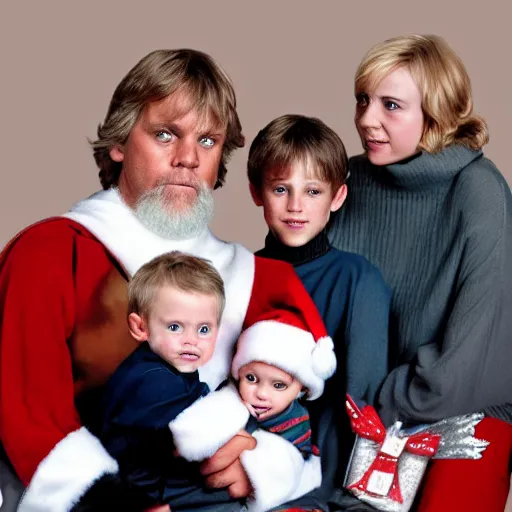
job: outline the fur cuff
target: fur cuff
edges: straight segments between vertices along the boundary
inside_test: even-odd
[[[322,475],[321,460],[319,456],[311,455],[311,457],[306,461],[304,463],[303,469],[297,486],[289,499],[290,500],[296,499],[321,486],[322,480]]]
[[[173,435],[175,445],[180,455],[189,461],[199,461],[210,457],[240,431],[245,427],[249,419],[249,412],[241,400],[235,386],[231,383],[220,390],[211,393],[195,402],[181,413],[176,419],[169,423],[169,427]]]
[[[256,449],[244,451],[240,457],[241,461],[254,489],[254,496],[248,500],[248,508],[250,512],[262,512],[289,501],[300,482],[305,462],[300,452],[293,444],[279,436],[262,430],[257,430],[253,434],[257,441]]]
[[[69,512],[75,503],[84,495],[94,482],[106,475],[116,475],[118,471],[118,464],[109,454],[98,439],[83,427],[70,433],[54,446],[52,451],[41,461],[26,490],[18,508],[19,512]]]

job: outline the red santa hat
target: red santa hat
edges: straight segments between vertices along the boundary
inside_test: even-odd
[[[231,370],[233,377],[238,380],[240,368],[251,362],[263,362],[277,367],[296,377],[307,389],[308,399],[313,400],[321,396],[324,388],[324,381],[333,375],[336,369],[336,360],[332,339],[328,336],[322,319],[313,301],[302,285],[301,281],[297,279],[288,287],[287,294],[279,304],[260,305],[261,310],[255,313],[250,326],[243,331],[238,340]]]

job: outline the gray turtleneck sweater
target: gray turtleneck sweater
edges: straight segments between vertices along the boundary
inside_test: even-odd
[[[396,349],[395,368],[385,380],[379,398],[381,413],[388,424],[398,418],[411,423],[431,422],[445,417],[483,410],[492,416],[512,422],[512,197],[507,183],[491,161],[483,157],[481,152],[454,145],[436,154],[423,153],[409,160],[383,167],[373,166],[364,155],[350,159],[351,175],[347,202],[332,220],[329,234],[333,245],[342,250],[360,253],[380,269],[392,292],[390,328],[390,346]]]

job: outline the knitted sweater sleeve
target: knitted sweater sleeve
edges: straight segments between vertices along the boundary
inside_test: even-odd
[[[397,419],[416,423],[435,421],[445,417],[483,410],[492,410],[492,415],[512,422],[512,285],[512,198],[508,185],[490,161],[482,159],[477,166],[471,166],[462,173],[453,190],[453,200],[458,202],[460,229],[465,233],[456,283],[446,314],[445,328],[441,343],[428,344],[419,348],[416,358],[411,363],[398,366],[385,380],[379,398],[381,413],[388,424]]]

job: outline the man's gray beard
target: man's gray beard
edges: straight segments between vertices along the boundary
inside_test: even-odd
[[[196,237],[206,229],[213,218],[214,208],[213,191],[203,182],[198,191],[195,202],[187,208],[172,212],[172,205],[169,205],[170,199],[165,196],[165,185],[158,186],[144,194],[137,203],[134,213],[143,225],[149,230],[163,238],[175,240],[182,240]]]

